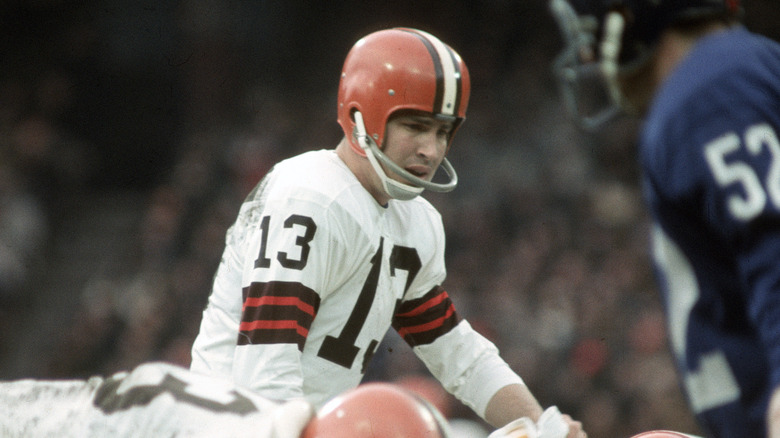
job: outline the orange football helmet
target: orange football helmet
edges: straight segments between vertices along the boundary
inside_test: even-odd
[[[395,28],[371,33],[358,41],[348,53],[342,71],[338,94],[338,121],[353,150],[363,156],[367,156],[382,180],[386,190],[391,197],[399,199],[411,199],[425,189],[440,192],[452,191],[457,183],[457,177],[447,158],[441,163],[450,178],[450,182],[441,184],[420,179],[396,165],[381,151],[387,122],[393,113],[402,110],[415,110],[428,113],[437,118],[452,121],[453,127],[449,139],[450,145],[456,130],[465,117],[470,94],[470,77],[466,66],[458,53],[434,36],[421,30],[406,28]],[[383,170],[378,168],[377,159],[413,185],[388,183]]]
[[[633,436],[630,438],[700,438],[695,436],[672,431],[657,430],[644,432]]]
[[[324,405],[315,418],[311,420],[302,434],[302,438],[447,438],[449,433],[446,421],[434,407],[416,395],[390,383],[367,383],[336,397]]]

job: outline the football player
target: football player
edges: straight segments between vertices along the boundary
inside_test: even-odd
[[[186,369],[163,363],[146,363],[128,372],[121,372],[107,378],[96,376],[86,380],[40,380],[28,379],[0,382],[0,436],[8,438],[71,437],[75,438],[132,437],[212,437],[297,438],[314,415],[314,408],[308,403],[301,400],[278,404],[220,380],[194,373]]]
[[[222,380],[199,374],[174,365],[151,361],[126,372],[117,373],[107,378],[96,376],[86,380],[46,380],[26,379],[0,382],[0,436],[7,438],[71,437],[76,438],[149,438],[160,437],[213,438],[217,437],[286,438],[447,438],[453,436],[447,420],[430,402],[396,384],[376,382],[361,385],[331,399],[317,412],[312,404],[303,399],[276,402]],[[550,435],[556,431],[542,423],[537,425],[527,418],[515,420],[513,429],[506,427],[491,434],[491,438],[544,438],[564,435]],[[542,417],[553,419],[556,427],[567,425],[554,417],[562,414],[549,409]]]
[[[457,173],[445,157],[466,114],[470,90],[470,75],[460,55],[433,35],[416,29],[398,28],[374,32],[359,40],[348,53],[340,77],[337,114],[345,138],[334,148],[307,152],[278,163],[247,197],[226,237],[226,246],[193,348],[191,369],[234,381],[270,398],[284,400],[305,397],[317,406],[359,383],[377,347],[392,325],[444,387],[494,426],[500,427],[522,416],[537,420],[544,411],[521,379],[499,355],[495,346],[459,317],[447,292],[441,286],[446,274],[444,259],[445,237],[440,214],[419,194],[424,190],[447,193],[457,186]],[[570,428],[569,437],[581,436],[581,424],[561,416]],[[440,165],[449,176],[444,184],[432,181]]]
[[[302,399],[277,403],[225,382],[165,363],[146,363],[128,372],[118,373],[108,378],[94,377],[87,380],[24,380],[0,382],[0,436],[7,438],[69,437],[78,438],[148,438],[172,436],[194,438],[234,437],[271,438],[388,438],[401,436],[411,438],[447,438],[449,431],[446,421],[432,405],[395,385],[384,383],[370,383],[348,391],[332,400],[316,415],[312,405]]]
[[[689,403],[703,428],[713,437],[780,437],[780,205],[780,43],[750,32],[740,23],[741,7],[736,0],[554,0],[550,4],[567,45],[555,63],[567,103],[585,127],[593,130],[618,111],[626,110],[644,118],[639,140],[638,158],[642,168],[644,195],[653,220],[653,254],[667,316],[670,342]],[[581,96],[605,95],[612,107],[598,110]],[[602,84],[601,93],[594,91],[594,84]]]

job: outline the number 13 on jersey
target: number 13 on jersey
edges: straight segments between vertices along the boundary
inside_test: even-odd
[[[327,335],[318,352],[319,357],[347,368],[351,368],[360,348],[355,344],[374,303],[383,265],[385,238],[380,238],[377,250],[367,261],[371,266],[360,291],[353,303],[344,303],[351,305],[352,309],[338,336]],[[303,270],[306,265],[317,226],[310,217],[292,214],[283,221],[284,230],[293,230],[289,241],[294,242],[295,250],[276,252],[275,259],[282,267],[295,270]],[[394,277],[397,270],[407,271],[407,276],[403,293],[408,290],[423,265],[415,248],[393,245],[389,255],[389,274]],[[273,262],[268,250],[269,231],[272,220],[271,216],[264,216],[260,222],[260,246],[257,258],[254,263],[254,268],[270,268]],[[370,342],[363,361],[363,373],[379,341],[375,339]]]

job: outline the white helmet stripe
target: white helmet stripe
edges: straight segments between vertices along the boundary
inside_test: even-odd
[[[456,60],[452,50],[436,37],[424,31],[415,30],[431,53],[437,74],[437,87],[436,100],[434,104],[434,112],[446,115],[455,115],[460,102],[461,94],[461,78],[460,65]]]

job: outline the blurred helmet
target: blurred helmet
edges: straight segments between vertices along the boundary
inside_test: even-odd
[[[727,21],[736,18],[741,11],[739,0],[551,0],[550,7],[562,33],[565,47],[554,63],[554,69],[563,86],[564,98],[570,110],[578,116],[586,127],[595,127],[616,114],[622,99],[616,81],[617,74],[634,70],[645,64],[652,54],[664,30],[670,27],[707,18],[722,18]],[[596,100],[604,96],[612,104],[601,110],[591,108],[581,99],[590,98]],[[586,95],[593,93],[595,83],[600,81],[601,96]]]
[[[632,438],[699,438],[697,437],[677,432],[660,430],[656,430],[654,431],[649,431],[638,434],[631,437]]]
[[[381,152],[387,122],[392,114],[401,110],[414,110],[426,112],[437,118],[452,121],[454,127],[450,135],[450,145],[456,129],[465,118],[470,92],[470,79],[467,68],[460,55],[433,35],[419,30],[406,28],[395,28],[371,33],[358,41],[348,53],[342,71],[338,95],[338,121],[353,149],[359,154],[369,158],[385,184],[385,189],[392,198],[410,199],[420,193],[423,188],[441,192],[451,191],[457,183],[457,176],[446,158],[442,164],[451,179],[449,183],[439,184],[423,180],[397,166]],[[385,173],[374,164],[379,160],[414,186],[386,183]],[[409,188],[418,189],[407,193]]]
[[[387,383],[367,383],[336,397],[324,405],[316,417],[312,419],[303,433],[302,438],[445,438],[449,436],[448,427],[445,419],[433,406],[419,397],[394,385]]]

